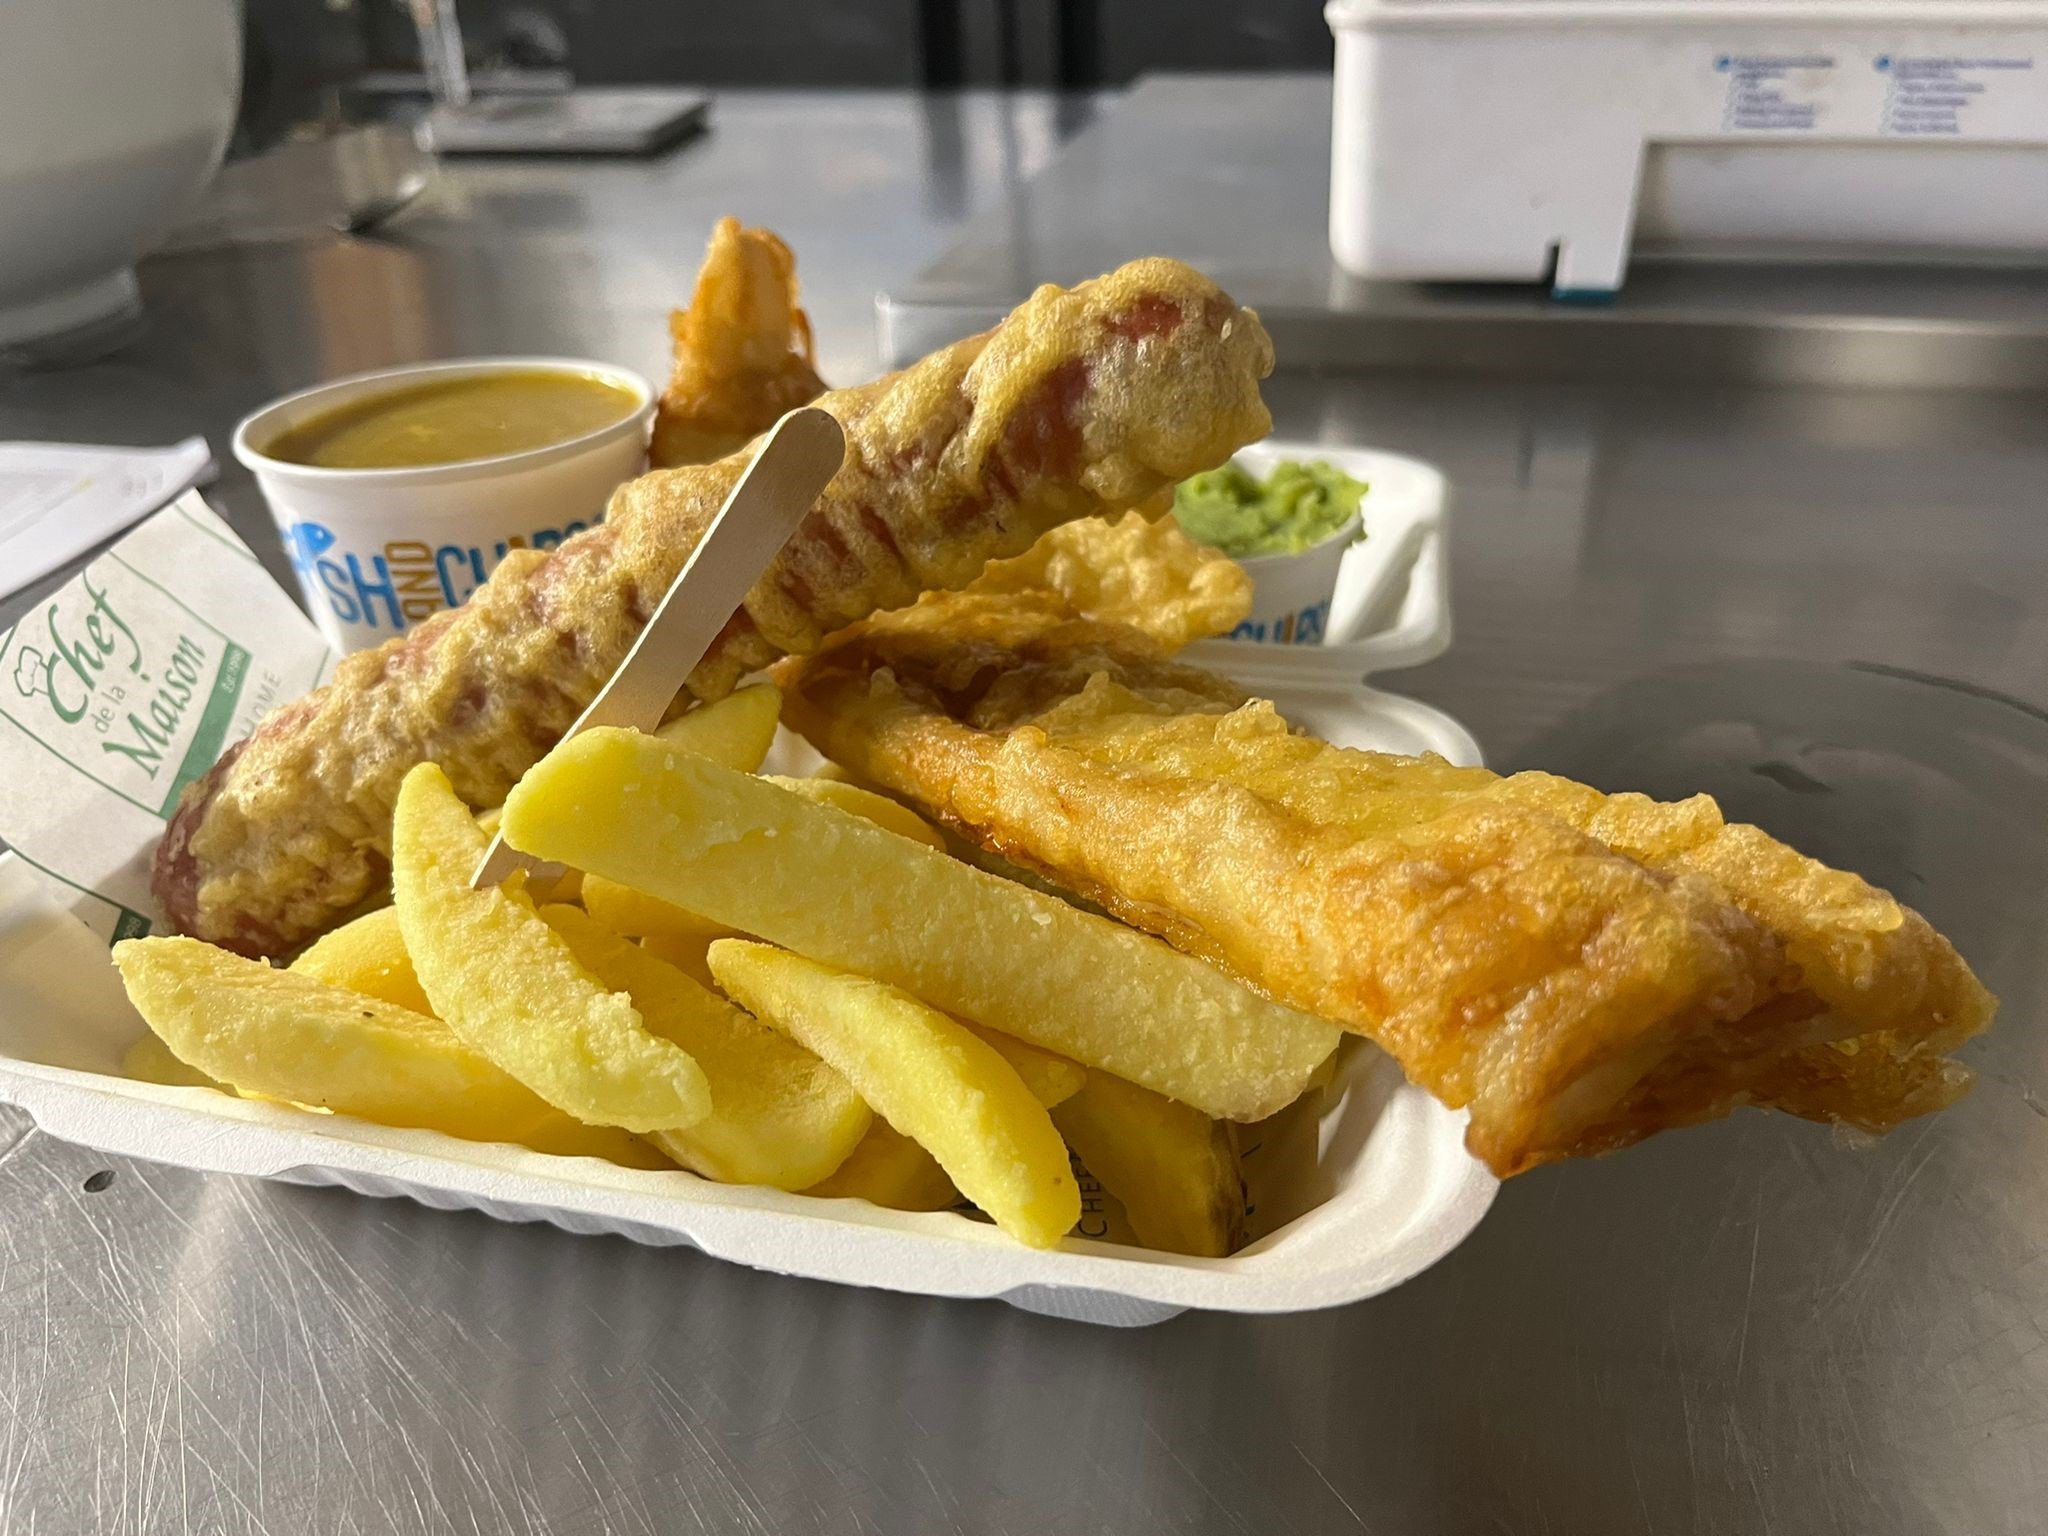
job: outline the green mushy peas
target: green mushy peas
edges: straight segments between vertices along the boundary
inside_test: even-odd
[[[1280,461],[1263,482],[1234,461],[1180,483],[1175,492],[1174,515],[1184,530],[1192,537],[1235,558],[1298,553],[1340,532],[1357,514],[1368,485],[1323,462]]]
[[[634,392],[600,377],[564,369],[519,369],[407,384],[345,404],[285,430],[259,450],[271,458],[314,467],[337,469],[382,469],[451,464],[515,454],[570,441],[630,417],[639,406]]]

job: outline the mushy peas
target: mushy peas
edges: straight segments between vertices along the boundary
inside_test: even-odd
[[[1234,558],[1301,552],[1341,531],[1358,513],[1367,485],[1324,462],[1281,461],[1263,482],[1234,461],[1184,481],[1175,489],[1174,516],[1189,536]]]
[[[519,369],[407,384],[339,406],[284,431],[261,449],[270,458],[313,467],[337,469],[394,469],[458,463],[516,454],[573,440],[630,417],[640,404],[633,391],[595,375],[559,369]]]

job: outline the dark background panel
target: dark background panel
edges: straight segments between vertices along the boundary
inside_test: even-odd
[[[803,0],[458,0],[457,10],[473,68],[568,68],[586,84],[674,83],[713,86],[959,87],[1008,85],[1080,88],[1122,84],[1150,70],[1296,70],[1328,67],[1333,45],[1318,0]],[[248,0],[251,94],[297,104],[344,89],[367,72],[416,72],[419,52],[408,8],[397,0]]]

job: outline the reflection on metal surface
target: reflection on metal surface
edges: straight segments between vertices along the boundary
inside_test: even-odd
[[[1539,287],[1363,282],[1338,269],[1325,244],[1330,86],[1323,77],[1211,76],[1146,79],[1082,135],[1014,202],[971,223],[953,248],[921,273],[892,287],[881,304],[885,353],[898,364],[999,317],[1041,280],[1073,281],[1145,251],[1166,250],[1193,262],[1262,314],[1283,368],[1421,370],[1564,379],[1633,378],[1910,389],[2011,390],[2048,388],[2048,267],[1897,268],[1639,261],[1615,302],[1594,306],[1558,303]]]
[[[1754,1114],[1511,1182],[1472,1241],[1420,1280],[1356,1309],[1267,1320],[1196,1316],[1116,1337],[1005,1308],[836,1289],[666,1251],[330,1192],[262,1186],[121,1162],[104,1193],[81,1188],[108,1160],[37,1134],[0,1109],[0,1530],[103,1533],[722,1532],[1635,1532],[2032,1536],[2048,1503],[2048,983],[2039,959],[2047,859],[2048,618],[2048,413],[2040,397],[1540,383],[1505,377],[1319,377],[1295,371],[1269,388],[1280,431],[1416,454],[1451,474],[1458,644],[1400,685],[1471,723],[1494,760],[1672,793],[1703,788],[1814,851],[1893,882],[1952,931],[2006,1002],[2000,1024],[1967,1052],[1984,1081],[1957,1110],[1860,1147],[1815,1126]],[[436,353],[568,351],[661,371],[667,307],[685,290],[710,219],[728,210],[777,227],[795,245],[830,378],[873,368],[870,294],[930,260],[960,216],[995,202],[1011,136],[1020,175],[1055,117],[1051,103],[739,96],[681,174],[672,166],[475,166],[371,241],[182,256],[144,268],[155,328],[121,363],[0,385],[0,436],[157,441],[225,429],[254,403],[324,373],[350,314],[372,362]],[[1104,220],[1163,196],[1144,165],[1119,170]],[[256,539],[268,522],[239,473],[217,498]],[[1261,233],[1296,253],[1321,249],[1320,215]],[[1176,253],[1201,260],[1213,203]]]
[[[197,208],[166,240],[165,251],[186,251],[242,243],[308,240],[341,231],[362,233],[386,221],[420,195],[433,180],[436,165],[409,128],[387,124],[348,127],[319,138],[289,141],[260,155],[230,163],[218,175]]]
[[[1578,776],[1607,789],[1633,788],[1663,799],[1709,793],[1731,819],[1753,822],[1825,862],[1856,870],[1924,912],[1970,954],[1986,961],[2003,924],[2048,932],[2048,820],[2026,814],[2028,806],[2048,810],[2048,710],[1985,688],[1890,666],[1759,658],[1662,668],[1632,677],[1572,711],[1518,751],[1515,764]],[[1979,1052],[2014,1046],[2011,1032],[1995,1032]],[[2016,979],[2031,983],[2034,955],[2007,957],[2027,969]]]

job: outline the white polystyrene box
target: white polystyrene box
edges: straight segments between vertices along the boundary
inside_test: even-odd
[[[1336,40],[1329,240],[1338,263],[1362,277],[1431,280],[1550,281],[1560,293],[1602,294],[1620,287],[1633,242],[1714,254],[2026,257],[2048,252],[2048,6],[2037,0],[1331,0],[1325,11]]]
[[[1244,1158],[1255,1206],[1250,1245],[1226,1259],[1197,1259],[1071,1237],[1055,1252],[1025,1250],[986,1224],[952,1213],[897,1213],[852,1200],[824,1200],[456,1138],[123,1077],[120,1060],[146,1027],[125,999],[105,947],[142,915],[118,904],[133,872],[122,862],[94,876],[104,890],[37,874],[29,858],[53,849],[22,824],[7,829],[23,852],[0,854],[0,1102],[19,1106],[53,1137],[185,1168],[350,1190],[681,1247],[776,1272],[938,1296],[999,1298],[1030,1311],[1122,1327],[1157,1322],[1189,1308],[1276,1313],[1336,1305],[1375,1295],[1419,1273],[1460,1243],[1487,1211],[1498,1184],[1462,1144],[1466,1119],[1407,1081],[1389,1056],[1351,1037],[1329,1094],[1262,1123]],[[1391,666],[1425,659],[1449,636],[1441,476],[1429,466],[1392,456],[1274,442],[1245,452],[1249,461],[1314,452],[1338,461],[1385,492],[1377,522],[1368,502],[1367,543],[1346,560],[1369,558],[1347,581],[1359,616],[1342,627],[1345,643],[1326,647],[1230,646],[1209,659],[1279,705],[1291,721],[1337,744],[1479,762],[1479,747],[1459,723],[1427,705],[1361,686],[1364,663]],[[146,523],[106,556],[185,584],[184,603],[228,603],[225,570],[243,608],[262,597],[301,633],[296,649],[252,626],[236,633],[261,653],[255,671],[289,657],[309,674],[258,681],[284,696],[324,675],[316,640],[227,527],[191,497]],[[149,805],[108,835],[146,868]],[[816,755],[785,732],[767,764],[772,771],[808,772]],[[56,760],[16,742],[20,764]],[[66,791],[46,785],[24,803],[43,804]],[[207,556],[221,568],[202,581]]]
[[[1027,1250],[985,1224],[951,1212],[913,1213],[704,1180],[681,1170],[644,1171],[232,1097],[206,1088],[168,1087],[124,1078],[120,1060],[146,1028],[124,997],[103,940],[63,909],[23,860],[0,854],[0,1102],[21,1106],[48,1134],[107,1151],[197,1170],[407,1197],[439,1209],[474,1209],[505,1221],[545,1221],[576,1233],[611,1233],[650,1245],[678,1246],[779,1273],[944,1297],[995,1297],[1029,1311],[1118,1327],[1154,1324],[1190,1308],[1261,1313],[1315,1309],[1368,1298],[1413,1277],[1457,1246],[1487,1212],[1498,1184],[1462,1144],[1466,1119],[1406,1080],[1390,1056],[1350,1036],[1320,1115],[1283,1110],[1245,1150],[1246,1179],[1256,1206],[1252,1243],[1226,1259],[1189,1258],[1070,1236],[1057,1251]],[[1337,743],[1478,761],[1470,735],[1445,715],[1417,702],[1369,690],[1271,690],[1289,718]],[[809,748],[785,735],[769,767],[804,772]]]

